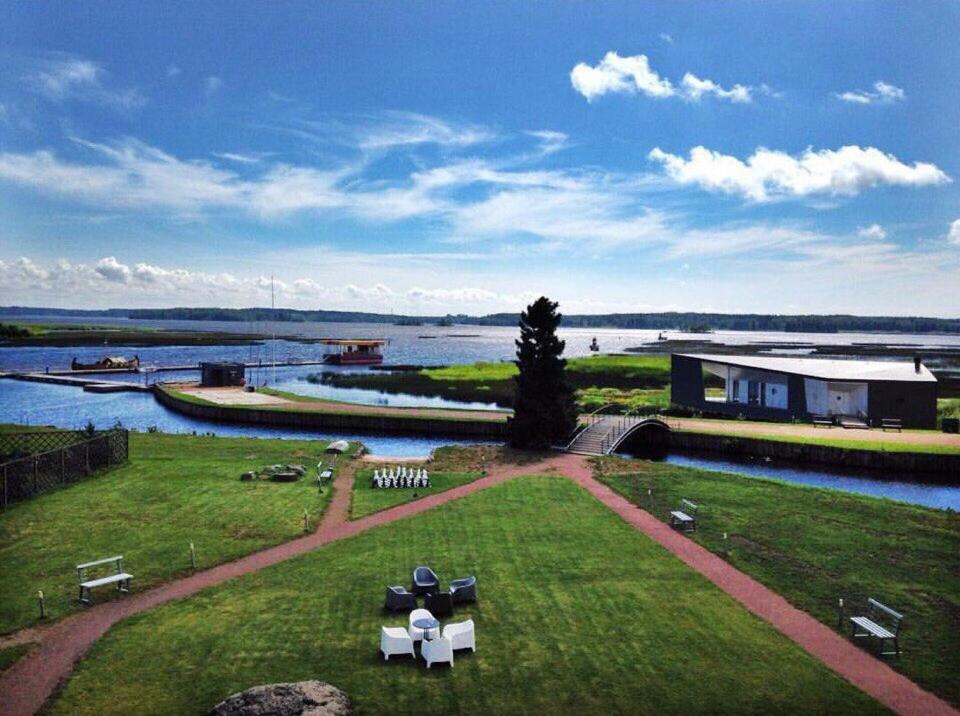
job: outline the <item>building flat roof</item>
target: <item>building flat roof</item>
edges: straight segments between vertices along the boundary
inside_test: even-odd
[[[880,361],[876,360],[803,358],[774,356],[708,354],[677,354],[682,356],[720,364],[797,375],[825,380],[846,381],[885,381],[936,382],[935,376],[922,364],[918,373],[915,369],[913,361]]]

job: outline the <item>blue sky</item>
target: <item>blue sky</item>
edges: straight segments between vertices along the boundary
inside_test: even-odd
[[[567,312],[690,310],[956,315],[960,280],[960,85],[960,5],[953,3],[233,3],[88,3],[1,3],[0,41],[0,303],[71,306],[265,305],[274,274],[280,306],[434,313],[516,310],[540,292],[559,300]]]

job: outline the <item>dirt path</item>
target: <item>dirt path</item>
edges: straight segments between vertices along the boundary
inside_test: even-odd
[[[333,497],[315,533],[120,600],[102,603],[31,634],[40,645],[0,676],[0,716],[26,716],[38,712],[96,640],[112,626],[125,618],[232,579],[273,565],[337,540],[422,512],[501,483],[516,476],[551,472],[569,477],[638,530],[649,536],[844,678],[896,712],[909,715],[956,714],[951,707],[805,613],[791,606],[786,600],[632,504],[592,477],[590,465],[580,456],[565,454],[530,465],[497,467],[488,475],[470,483],[349,522],[353,469],[343,469],[336,478]]]

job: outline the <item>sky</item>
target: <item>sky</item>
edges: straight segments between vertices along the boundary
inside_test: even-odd
[[[26,3],[1,0],[0,27],[0,305],[75,307],[269,306],[272,281],[277,306],[424,314],[513,312],[543,293],[567,313],[679,310],[734,312],[958,316],[960,308],[960,3],[675,2]]]

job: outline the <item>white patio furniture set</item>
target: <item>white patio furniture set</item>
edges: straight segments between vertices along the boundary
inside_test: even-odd
[[[420,468],[414,470],[405,466],[395,468],[384,468],[380,470],[375,469],[371,482],[371,487],[376,488],[430,488],[430,478],[427,470]]]
[[[408,655],[416,658],[415,643],[420,642],[420,652],[429,670],[434,663],[449,663],[450,667],[454,667],[454,651],[465,649],[476,650],[474,621],[470,619],[463,622],[449,624],[440,629],[439,623],[427,609],[415,609],[409,614],[409,628],[383,626],[381,630],[380,649],[386,660],[395,655]],[[424,628],[415,624],[424,625],[430,623],[438,625]]]

